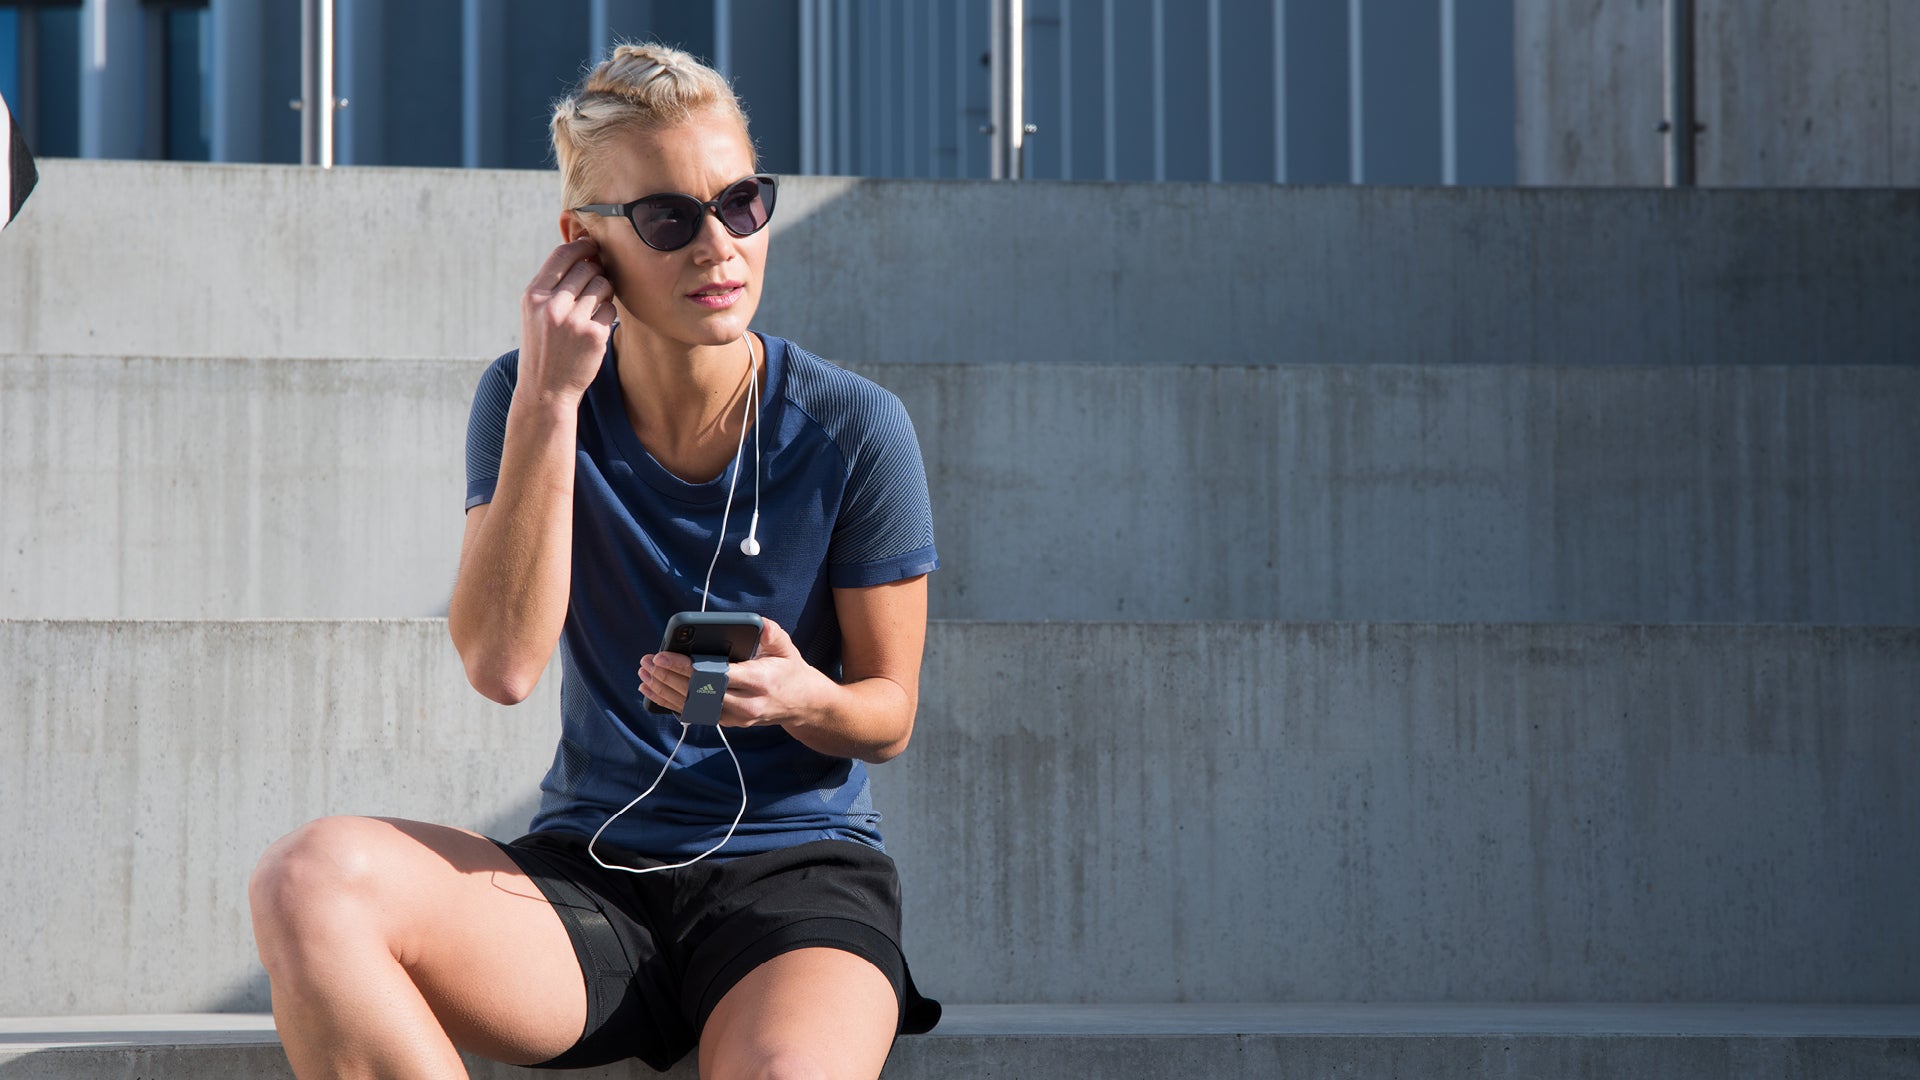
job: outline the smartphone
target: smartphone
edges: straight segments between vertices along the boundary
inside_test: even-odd
[[[671,616],[663,635],[660,650],[692,655],[725,655],[732,664],[751,659],[756,655],[763,625],[760,615],[746,612],[706,612],[684,611]],[[643,698],[648,711],[665,715],[669,710],[648,698]]]

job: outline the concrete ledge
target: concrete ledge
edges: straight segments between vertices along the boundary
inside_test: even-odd
[[[914,748],[874,773],[879,807],[904,880],[907,943],[921,985],[935,996],[974,1002],[1689,1000],[1883,1002],[1920,1000],[1920,791],[1908,774],[1920,754],[1920,629],[1249,624],[941,624],[931,626]],[[8,675],[0,691],[0,816],[14,824],[0,844],[0,950],[17,974],[0,984],[0,1013],[263,1009],[267,996],[250,945],[244,878],[268,841],[326,813],[385,813],[517,834],[553,750],[556,685],[549,678],[529,705],[503,710],[469,692],[440,620],[183,623],[0,622]]]
[[[864,368],[907,401],[926,453],[944,569],[933,577],[932,610],[938,618],[1738,622],[1920,625],[1920,424],[1920,368],[1312,367],[916,364]],[[19,617],[192,617],[426,615],[442,613],[458,562],[467,408],[482,365],[469,362],[0,357],[0,615]]]
[[[1097,361],[1168,363],[1914,364],[1919,330],[1920,197],[1910,191],[1423,189],[1257,185],[966,182],[785,178],[758,325],[852,362]],[[0,353],[154,352],[163,355],[490,356],[518,340],[518,294],[559,238],[558,177],[531,171],[247,166],[48,160],[33,200],[0,247]],[[102,213],[138,192],[139,214]]]
[[[1264,1078],[1279,1075],[1510,1077],[1910,1077],[1920,1076],[1920,1007],[1664,1005],[1292,1005],[1073,1007],[950,1006],[940,1030],[898,1042],[884,1075],[895,1079],[943,1077],[1033,1078],[1210,1076]],[[72,1080],[133,1076],[149,1079],[214,1076],[247,1080],[290,1077],[267,1016],[201,1015],[0,1020],[0,1076]],[[632,1080],[657,1074],[633,1064],[575,1073],[584,1080]],[[545,1074],[469,1059],[475,1078],[527,1077]],[[668,1076],[692,1079],[696,1071],[685,1061]]]

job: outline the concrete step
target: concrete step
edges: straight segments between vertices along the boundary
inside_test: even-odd
[[[1920,333],[1920,220],[1908,191],[1425,189],[1269,185],[939,182],[783,178],[759,326],[852,362],[1096,361],[1130,363],[1915,364]],[[154,162],[46,161],[33,199],[0,246],[0,352],[256,356],[493,356],[518,339],[518,295],[558,239],[559,182],[552,172],[205,165]],[[138,212],[117,212],[138,191]]]
[[[908,403],[926,454],[944,569],[933,578],[932,611],[941,618],[1668,622],[1791,622],[1920,625],[1920,424],[1920,367],[1139,366],[1034,364],[894,364],[862,368]],[[442,613],[458,560],[467,408],[482,365],[463,361],[276,360],[12,356],[0,366],[0,615],[19,617],[411,616]]]
[[[1553,1077],[1579,1080],[1634,1076],[1765,1080],[1809,1077],[1920,1078],[1920,1006],[1724,1005],[1432,1005],[1332,1005],[950,1006],[936,1032],[899,1040],[883,1074],[891,1080],[963,1076],[1011,1080],[1057,1080],[1093,1076],[1130,1080],[1206,1076],[1261,1080],[1278,1075],[1336,1075],[1346,1077]],[[266,1015],[204,1015],[0,1019],[0,1077],[82,1080],[107,1078],[265,1080],[291,1077]],[[636,1063],[567,1074],[586,1080],[632,1080],[659,1075]],[[469,1058],[475,1080],[546,1075]],[[666,1075],[689,1080],[698,1074],[688,1061]]]
[[[926,991],[961,1002],[1522,1001],[1920,1001],[1920,784],[1920,629],[1687,626],[937,623],[931,626],[914,747],[874,774],[890,848],[903,868],[907,945]],[[268,999],[251,945],[243,882],[269,840],[323,813],[390,813],[517,835],[553,750],[556,679],[515,710],[492,705],[468,690],[440,620],[217,622],[0,622],[0,821],[0,950],[16,974],[0,983],[0,1014],[259,1011]]]

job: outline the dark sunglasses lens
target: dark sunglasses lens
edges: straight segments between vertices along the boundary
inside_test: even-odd
[[[697,233],[705,207],[690,197],[664,195],[647,199],[633,209],[632,222],[643,241],[655,249],[665,251],[675,250],[688,244]]]
[[[775,187],[771,178],[749,177],[733,184],[720,196],[718,212],[723,224],[735,235],[743,237],[754,233],[765,226],[771,215],[775,196]]]

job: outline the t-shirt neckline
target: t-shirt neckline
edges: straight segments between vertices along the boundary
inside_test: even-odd
[[[590,387],[604,429],[609,432],[619,457],[652,489],[670,498],[693,505],[717,505],[726,499],[730,484],[743,462],[751,470],[754,453],[754,431],[750,429],[740,450],[714,479],[702,482],[690,482],[669,471],[643,446],[625,409],[614,345],[610,338],[600,374]],[[779,430],[778,419],[784,396],[781,391],[787,357],[786,341],[770,335],[758,334],[765,347],[763,360],[767,373],[764,396],[760,404],[758,422],[762,461],[774,448],[768,432]],[[752,483],[751,475],[740,475],[738,484]]]

